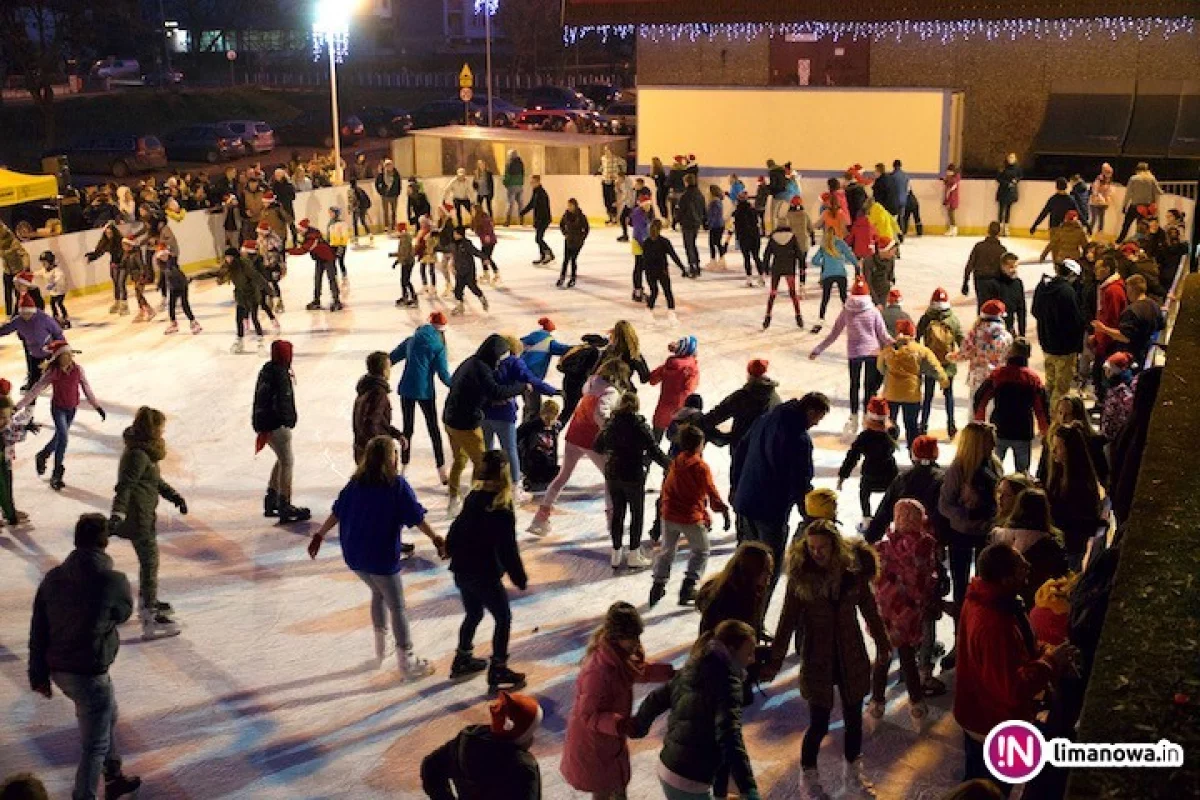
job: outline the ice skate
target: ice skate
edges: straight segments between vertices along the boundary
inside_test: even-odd
[[[610,560],[611,568],[615,571],[619,569],[625,562],[628,552],[627,547],[612,548]]]
[[[150,641],[177,636],[180,632],[179,625],[164,614],[156,610],[142,609],[139,614],[142,624],[142,641]]]
[[[338,300],[333,302],[330,308],[330,312],[336,312],[340,311],[344,309],[344,305]]]
[[[678,605],[683,606],[687,606],[694,603],[696,595],[696,580],[685,578],[681,586],[678,601]]]
[[[176,321],[172,321],[163,331],[164,335],[169,335],[177,333],[179,329]]]
[[[662,599],[666,593],[664,583],[656,580],[652,585],[649,596],[648,603],[651,609],[655,607]]]
[[[479,299],[481,305],[484,312],[488,312],[490,307],[486,296],[481,295]]]
[[[440,482],[443,486],[447,485],[449,481],[449,477],[447,468],[443,465],[438,466],[437,470]]]
[[[567,286],[568,289],[574,288],[576,285],[576,277],[572,276],[568,281]]]
[[[244,342],[242,337],[238,337],[235,342],[231,347],[231,353],[236,354],[241,354],[245,352]]]
[[[441,298],[447,299],[453,296],[454,290],[451,285],[447,284],[441,294]]]
[[[667,315],[667,321],[669,325],[673,326],[677,326],[679,322],[678,318],[674,310],[668,310]]]
[[[770,327],[771,321],[771,316],[767,314],[764,318],[762,325],[762,330],[766,330]]]
[[[311,517],[311,512],[308,508],[292,506],[289,501],[280,498],[278,512],[279,524],[283,525],[298,522],[308,521]]]
[[[264,497],[264,517],[271,518],[277,517],[279,512],[279,499],[277,491],[268,487]]]
[[[868,733],[873,733],[884,716],[886,709],[884,701],[872,699],[868,702],[864,716],[864,727]]]
[[[755,288],[761,288],[765,287],[765,278],[760,274],[757,278],[755,282]]]
[[[632,293],[632,301],[636,303],[643,302],[644,296],[643,290],[640,288],[635,288]]]
[[[381,668],[387,654],[388,646],[387,631],[384,629],[374,629],[375,669]]]
[[[536,513],[534,518],[526,530],[531,534],[538,537],[543,537],[551,533],[552,529],[552,525],[549,518],[549,510],[543,507]]]
[[[856,526],[856,530],[860,536],[864,535],[868,529],[872,519],[872,517],[864,517]]]
[[[616,241],[619,242],[626,242],[630,241],[628,235],[622,235],[618,237],[617,237]]]
[[[281,333],[281,325],[277,319],[271,321],[272,328],[274,335],[279,336]]]
[[[810,330],[810,334],[819,334],[823,327],[823,321],[818,321]]]
[[[641,557],[648,562],[651,562],[655,553],[655,542],[651,539],[645,539],[639,546],[638,551]]]
[[[57,466],[53,469],[49,485],[54,491],[60,491],[66,486],[63,479],[64,475],[64,466]]]
[[[202,328],[198,322],[193,319],[190,324],[191,334],[195,335],[199,334],[202,330]]]
[[[858,413],[853,413],[847,420],[843,427],[842,436],[843,440],[848,442],[853,440],[858,433],[859,425]]]
[[[797,327],[803,329],[804,323],[802,314],[796,314],[795,319]]]
[[[456,518],[461,511],[462,505],[461,498],[456,494],[449,496],[447,504],[447,517],[451,519]]]
[[[256,347],[257,351],[261,356],[265,351],[265,337],[261,335],[256,335]]]
[[[44,451],[36,453],[35,458],[35,468],[37,475],[42,476],[45,474],[50,454]]]
[[[317,301],[315,300],[306,305],[306,310],[313,311],[322,311],[323,309],[322,305]]]
[[[958,234],[958,230],[956,225],[952,225],[947,228],[944,234],[945,236],[950,237],[956,237]]]
[[[157,315],[158,311],[153,308],[147,305],[144,309],[144,316],[145,314],[144,322],[151,322]]]
[[[861,756],[852,762],[843,762],[843,796],[847,798],[860,797],[876,797],[875,785],[866,774]]]
[[[168,305],[167,300],[164,296],[160,301],[157,311],[159,313],[166,313]]]
[[[643,555],[641,547],[630,549],[624,560],[625,566],[629,569],[644,569],[652,566],[652,560]]]
[[[494,272],[492,278],[491,285],[495,288],[501,288],[502,280],[501,282],[501,277],[498,272]]]
[[[822,785],[819,774],[816,768],[802,770],[801,784],[802,796],[808,800],[828,800],[829,796]]]
[[[556,258],[553,253],[548,253],[543,261],[543,265],[548,265],[554,262]]]
[[[451,666],[449,675],[452,681],[462,680],[474,676],[488,668],[487,660],[474,657],[471,651],[464,651],[458,650],[456,653]]]
[[[140,306],[137,314],[132,321],[135,323],[139,323],[147,321],[145,309]]]
[[[531,262],[531,265],[536,266],[541,266],[546,263],[545,259],[545,255],[543,254],[536,259]]]
[[[755,284],[753,277],[747,276],[745,280],[745,286],[748,288],[753,288]]]
[[[120,301],[114,301],[110,306],[108,310],[108,314],[117,314],[120,309]]]
[[[119,304],[118,313],[121,316],[127,316],[129,312],[127,301],[122,300]]]
[[[285,306],[282,297],[278,297],[275,302],[275,313],[280,314],[285,313]]]
[[[565,286],[565,278],[560,278],[556,282],[556,287],[562,290]]]
[[[104,794],[105,800],[115,800],[136,793],[140,788],[142,784],[140,777],[124,775],[118,772],[111,775],[106,774],[104,780]]]
[[[403,680],[407,682],[417,681],[430,676],[435,672],[435,668],[428,660],[416,657],[412,652],[397,651],[397,658],[399,670]]]
[[[488,669],[487,678],[489,690],[493,694],[501,690],[510,692],[517,691],[526,686],[526,678],[525,674],[514,671],[508,668],[506,662],[493,662]]]
[[[70,319],[65,318],[62,320],[61,327],[65,330],[69,330],[73,327]]]
[[[451,315],[458,316],[465,314],[465,303],[462,301],[457,301],[455,305],[451,311]]]

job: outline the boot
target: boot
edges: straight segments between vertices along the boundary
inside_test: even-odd
[[[818,334],[822,330],[823,326],[823,320],[818,320],[818,322],[808,331],[812,334]]]
[[[462,502],[460,496],[457,494],[453,494],[449,496],[447,506],[447,516],[451,519],[456,518],[461,511],[462,507]]]
[[[344,306],[339,299],[331,303],[330,312],[337,312],[343,310]]]
[[[771,315],[767,314],[764,318],[762,325],[762,329],[766,330],[770,327],[771,321]]]
[[[104,800],[114,800],[137,792],[142,784],[141,778],[134,776],[126,776],[120,773],[118,766],[113,774],[106,774],[104,779],[105,787]]]
[[[802,314],[798,313],[795,316],[795,320],[798,327],[802,329],[804,327],[804,323]]]
[[[947,428],[947,434],[949,441],[953,441],[957,434],[958,430],[956,426],[953,421],[949,421]]]
[[[319,311],[323,310],[322,306],[319,301],[315,300],[306,305],[306,310],[313,311]]]
[[[38,452],[35,456],[35,468],[38,475],[41,476],[45,474],[47,468],[47,464],[50,454],[47,452]]]
[[[615,571],[621,567],[628,555],[628,550],[624,547],[612,549],[610,561],[612,569]]]
[[[635,288],[632,293],[632,298],[633,302],[638,303],[643,302],[644,294],[642,288]]]
[[[408,683],[420,680],[433,674],[435,670],[434,666],[426,659],[417,657],[410,651],[397,651],[397,657],[399,670],[403,680]]]
[[[129,312],[127,301],[123,300],[119,302],[118,314],[121,316],[127,316]]]
[[[59,491],[63,489],[65,485],[63,480],[64,472],[64,467],[60,465],[55,467],[52,472],[52,475],[49,484],[52,489]]]
[[[145,309],[139,306],[138,314],[134,317],[133,322],[138,323],[142,322],[147,321],[146,313]]]
[[[916,223],[916,232],[919,237],[924,235],[924,227],[922,223]]]
[[[802,796],[808,800],[826,800],[830,797],[823,787],[821,783],[819,774],[816,768],[802,770],[802,778],[801,782]]]
[[[202,330],[202,328],[198,322],[193,319],[190,324],[191,333],[194,335],[198,335]]]
[[[115,314],[119,312],[120,308],[120,301],[114,301],[110,306],[108,312],[110,314]]]
[[[177,636],[181,632],[178,624],[165,615],[157,611],[143,609],[140,614],[143,629],[142,636],[143,641],[149,641]]]
[[[479,300],[484,312],[488,312],[490,307],[489,308],[489,303],[485,295],[480,295]]]
[[[243,337],[236,337],[235,343],[231,347],[231,353],[236,354],[241,354],[245,352]]]
[[[691,578],[685,578],[681,586],[678,601],[679,606],[691,605],[694,601],[696,596],[696,589],[695,591],[696,580]]]
[[[502,690],[511,692],[519,690],[526,685],[526,676],[522,673],[516,672],[508,668],[507,663],[493,660],[488,669],[487,678],[489,691],[493,693]]]
[[[279,513],[279,499],[277,491],[268,487],[264,499],[264,516],[269,518],[278,517]]]
[[[649,596],[649,607],[654,608],[657,604],[665,595],[665,582],[655,580],[652,585]]]
[[[288,524],[296,522],[303,522],[311,519],[311,511],[307,508],[292,506],[288,500],[280,498],[278,508],[279,524]]]
[[[866,774],[862,758],[860,757],[851,762],[843,762],[843,788],[845,797],[876,797],[874,784]]]
[[[565,277],[560,277],[556,282],[556,287],[560,289],[564,288],[566,280]]]
[[[72,326],[71,320],[65,317],[62,321],[61,327],[65,330],[70,330]]]
[[[285,307],[282,297],[278,297],[275,302],[275,313],[280,314],[284,313]]]
[[[144,321],[148,322],[152,321],[155,317],[157,315],[158,311],[151,307],[148,306],[144,308]]]
[[[164,330],[164,335],[170,335],[178,332],[179,329],[176,321],[172,321]]]
[[[488,668],[488,663],[485,659],[473,657],[472,651],[457,650],[450,669],[450,680],[460,680],[473,676]]]
[[[576,287],[576,278],[577,277],[573,276],[568,279],[567,288],[570,289]]]

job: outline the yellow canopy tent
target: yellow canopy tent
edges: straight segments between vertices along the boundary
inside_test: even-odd
[[[0,207],[4,207],[32,201],[55,198],[58,194],[57,178],[52,175],[29,175],[0,168]]]

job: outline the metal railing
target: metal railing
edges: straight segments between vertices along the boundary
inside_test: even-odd
[[[1200,181],[1160,181],[1160,186],[1165,194],[1171,194],[1180,196],[1194,202],[1198,201],[1198,193],[1200,193]]]
[[[339,83],[360,88],[435,90],[455,90],[459,87],[457,72],[428,72],[367,70],[344,68],[339,70]],[[540,85],[570,85],[601,84],[620,85],[622,80],[620,75],[597,72],[581,73],[568,76],[553,72],[515,73],[496,74],[493,79],[494,89],[497,93],[524,91]],[[246,76],[246,83],[283,88],[294,87],[309,87],[326,85],[329,79],[328,72],[320,69],[304,70],[259,71]]]

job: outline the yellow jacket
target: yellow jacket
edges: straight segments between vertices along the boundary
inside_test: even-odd
[[[884,206],[877,202],[873,202],[867,212],[867,216],[879,237],[885,237],[898,242],[899,228],[897,221]]]
[[[336,247],[344,247],[348,245],[350,241],[350,227],[343,221],[339,220],[330,223],[327,233],[327,238],[330,245]]]
[[[922,368],[924,364],[934,372],[943,388],[948,385],[948,378],[936,356],[925,346],[904,335],[900,335],[893,344],[881,349],[877,358],[878,369],[884,374],[883,397],[890,403],[919,403],[922,399]]]

